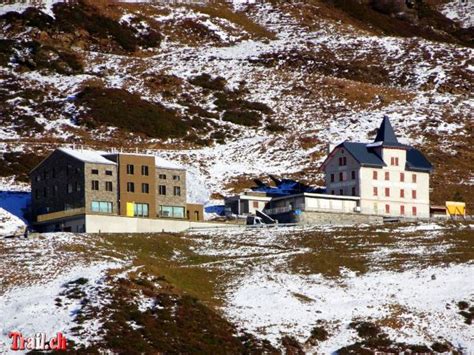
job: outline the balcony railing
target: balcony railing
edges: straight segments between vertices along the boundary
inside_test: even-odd
[[[81,208],[71,209],[55,212],[39,215],[37,217],[37,222],[43,222],[58,219],[69,217],[82,214],[85,214],[85,208],[83,207]]]

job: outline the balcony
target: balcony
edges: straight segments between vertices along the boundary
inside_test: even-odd
[[[71,209],[55,212],[39,215],[37,217],[37,222],[40,223],[48,221],[70,217],[78,215],[85,214],[85,208],[83,207],[81,208]]]

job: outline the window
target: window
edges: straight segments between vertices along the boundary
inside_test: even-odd
[[[149,167],[145,165],[142,165],[141,170],[142,175],[144,176],[148,176],[149,174]]]
[[[334,182],[335,181],[335,177],[334,174],[331,174],[330,179],[331,177],[331,182]]]
[[[332,195],[335,195],[335,191],[333,189],[331,192]]]
[[[92,212],[107,213],[112,213],[113,211],[113,206],[112,202],[102,201],[92,201],[91,204],[91,208]]]
[[[344,181],[344,176],[343,172],[340,172],[339,175],[339,181]]]
[[[147,183],[142,183],[142,193],[144,193],[148,194],[149,192],[149,184]]]
[[[405,174],[404,173],[400,173],[400,182],[404,182],[405,180]]]
[[[68,183],[67,186],[67,193],[71,193],[73,192],[73,188],[72,183]]]
[[[54,185],[53,188],[52,192],[53,190],[53,196],[57,196],[58,188],[58,186],[56,185]]]
[[[48,178],[48,172],[45,170],[43,173],[44,180],[47,180]]]
[[[405,189],[401,189],[400,192],[400,198],[404,198],[405,197],[404,190]]]
[[[37,175],[35,179],[37,183],[38,182],[41,181],[41,176],[39,175]]]
[[[76,168],[75,171],[76,174],[81,174],[81,169],[80,168]]]
[[[343,191],[341,188],[339,191],[339,195],[344,195]]]
[[[354,187],[352,187],[352,196],[356,196],[356,188]]]
[[[110,170],[106,170],[105,173],[107,176],[112,176],[113,174],[114,173]]]
[[[80,183],[78,182],[76,182],[75,185],[75,189],[78,193],[79,192],[82,190],[82,187]]]
[[[163,217],[180,218],[184,218],[185,214],[185,209],[184,207],[174,206],[160,206],[159,214]]]
[[[178,175],[173,175],[173,180],[178,181],[180,181],[180,176]]]
[[[399,166],[399,158],[397,157],[395,157],[395,165],[398,166]]]
[[[174,192],[174,196],[181,196],[181,187],[177,186],[174,186],[173,191]]]
[[[406,206],[402,205],[400,207],[400,213],[401,215],[405,215],[405,207]]]
[[[166,186],[164,185],[159,185],[159,195],[166,195]]]
[[[135,192],[134,183],[132,182],[127,182],[127,192],[133,192],[131,193]]]
[[[259,201],[253,201],[253,208],[258,208],[259,207],[258,202]]]
[[[417,209],[414,205],[412,208],[412,215],[415,216],[417,215]]]
[[[109,181],[106,181],[105,184],[105,190],[111,192],[109,191],[113,191],[113,183]]]
[[[390,188],[386,187],[388,188],[385,188],[385,195],[386,197],[390,197]]]
[[[377,187],[373,187],[373,194],[374,196],[378,196],[378,188]]]
[[[417,194],[416,190],[412,190],[412,198],[415,199],[417,198]]]
[[[390,213],[390,206],[391,205],[387,204],[385,206],[385,213],[388,214]]]
[[[376,180],[378,179],[378,172],[377,171],[373,171],[373,179]]]
[[[35,199],[37,199],[37,201],[40,197],[40,190],[36,189],[38,190],[35,190]]]
[[[43,195],[46,199],[47,195],[47,187],[44,187],[43,190]]]
[[[355,180],[356,178],[356,173],[357,172],[353,171],[352,170],[351,175],[352,180]]]
[[[127,164],[126,169],[127,167],[127,174],[132,175],[134,174],[134,165],[130,164]]]
[[[339,165],[342,166],[347,165],[347,158],[345,157],[339,157]]]
[[[56,170],[54,167],[52,170],[52,178],[56,178]]]
[[[166,180],[166,178],[167,178],[165,174],[159,174],[159,179]]]
[[[390,173],[389,172],[385,172],[385,179],[386,181],[390,180]]]
[[[149,204],[143,203],[135,203],[134,206],[134,216],[137,217],[148,217],[149,215]]]
[[[91,172],[91,174],[98,175],[99,174],[99,170],[97,169],[92,169]]]
[[[391,165],[394,166],[398,166],[399,164],[399,158],[397,157],[391,157]]]
[[[97,180],[92,180],[91,183],[92,186],[91,187],[92,190],[99,190],[99,181]]]
[[[417,178],[416,174],[412,174],[412,182],[415,183],[417,182]]]

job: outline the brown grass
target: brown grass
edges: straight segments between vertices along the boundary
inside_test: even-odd
[[[237,25],[242,28],[246,31],[256,39],[268,39],[272,40],[276,38],[276,35],[268,30],[264,27],[258,24],[251,19],[244,13],[237,13],[233,11],[223,2],[221,3],[210,3],[203,6],[197,6],[193,8],[198,11],[206,14],[212,17],[216,17],[225,19]]]

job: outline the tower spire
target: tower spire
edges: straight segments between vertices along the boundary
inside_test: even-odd
[[[389,144],[399,144],[399,143],[392,126],[390,122],[389,117],[385,115],[379,128],[376,136],[374,142],[383,142]]]

